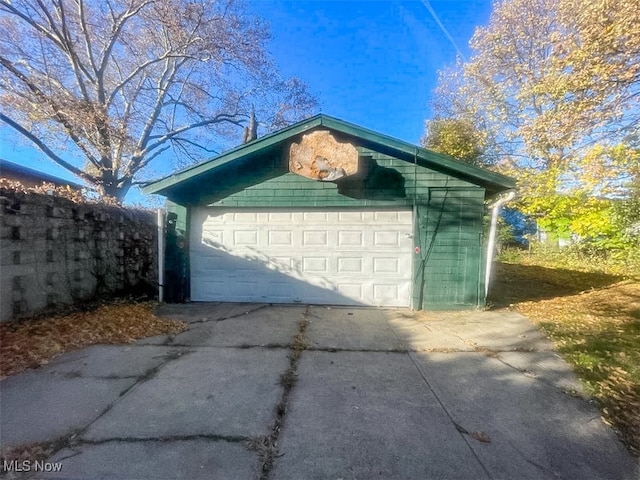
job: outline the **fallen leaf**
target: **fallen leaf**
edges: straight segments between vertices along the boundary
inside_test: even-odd
[[[130,343],[138,339],[162,334],[175,335],[187,329],[187,323],[156,317],[152,312],[153,303],[125,303],[121,302],[102,306],[87,312],[77,312],[66,315],[7,323],[0,325],[0,379],[19,373],[27,369],[47,364],[51,359],[63,353],[95,344],[117,344]]]
[[[470,434],[472,438],[484,443],[491,443],[491,439],[490,438],[485,432],[479,431],[475,431]]]

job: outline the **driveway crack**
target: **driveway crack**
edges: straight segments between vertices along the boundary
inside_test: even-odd
[[[125,389],[119,394],[118,398],[105,407],[99,414],[83,427],[71,431],[50,442],[39,444],[47,448],[47,457],[50,457],[62,449],[67,448],[76,451],[80,445],[93,443],[89,440],[86,440],[81,438],[93,424],[105,415],[126,395],[138,386],[154,377],[160,369],[170,362],[179,358],[190,351],[185,351],[181,352],[170,352],[162,362],[146,371],[143,375],[139,376],[135,382]]]
[[[238,443],[244,443],[248,441],[248,437],[242,436],[230,436],[205,434],[183,435],[176,435],[156,437],[114,437],[97,440],[77,438],[79,431],[61,441],[58,441],[57,449],[51,455],[65,448],[71,451],[71,453],[55,460],[60,462],[81,454],[83,446],[98,446],[113,443],[162,443],[197,440],[203,440],[219,442]]]
[[[244,436],[237,436],[206,434],[193,434],[191,435],[174,435],[154,437],[112,437],[98,440],[86,439],[81,439],[76,443],[79,445],[99,445],[120,442],[134,443],[157,442],[169,442],[197,440],[222,441],[232,443],[240,443],[248,441],[248,437]]]
[[[275,419],[272,424],[267,435],[249,439],[246,443],[248,448],[257,452],[259,457],[260,475],[259,480],[270,480],[276,458],[280,457],[278,443],[280,434],[285,421],[291,394],[297,383],[297,372],[299,361],[303,351],[309,348],[306,334],[309,323],[309,307],[307,306],[302,318],[298,323],[298,330],[292,339],[288,356],[289,362],[289,368],[280,375],[280,384],[283,388],[280,400],[275,409]]]
[[[565,480],[565,477],[564,477],[551,469],[540,464],[530,459],[518,448],[512,443],[511,446],[521,457],[524,461],[544,472],[548,473],[561,480]]]
[[[188,322],[189,326],[193,325],[206,323],[213,322],[220,322],[240,317],[248,314],[253,313],[270,306],[269,304],[264,304],[266,305],[261,305],[252,309],[235,314],[224,317],[218,318],[204,319]]]
[[[564,389],[538,374],[527,369],[519,368],[509,363],[499,356],[500,352],[494,351],[482,352],[493,358],[494,358],[506,366],[521,373],[525,376],[539,382],[552,387],[572,397],[587,400],[589,399],[587,397],[577,390],[573,389]]]
[[[492,475],[476,453],[476,452],[467,439],[468,435],[468,431],[457,422],[454,420],[453,416],[444,404],[431,384],[426,377],[410,350],[407,354],[414,366],[425,383],[427,387],[437,402],[443,410],[445,414],[454,427],[459,432],[471,453],[489,479],[493,479]],[[390,325],[391,329],[398,340],[402,341],[391,324],[387,318],[387,323]]]

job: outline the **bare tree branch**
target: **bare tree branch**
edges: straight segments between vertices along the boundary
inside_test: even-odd
[[[45,94],[7,59],[0,57],[0,64],[4,67],[16,77],[22,81],[42,104],[51,108],[54,113],[54,118],[58,120],[65,128],[69,136],[82,151],[86,155],[87,159],[97,166],[99,165],[98,159],[87,150],[81,138],[75,133],[75,129],[67,114],[63,110],[60,106],[55,103],[53,99]]]
[[[224,122],[230,123],[238,126],[242,126],[242,123],[236,119],[237,115],[219,114],[215,118],[195,123],[178,128],[164,135],[159,137],[157,141],[152,144],[147,146],[144,150],[146,152],[150,152],[167,141],[190,130],[196,129],[201,127]]]
[[[82,170],[67,162],[57,155],[43,142],[36,136],[16,122],[2,113],[0,113],[0,120],[4,122],[32,142],[51,159],[71,172],[81,178],[91,183],[96,183],[96,178],[88,174]]]
[[[315,108],[315,100],[300,82],[281,79],[265,49],[268,32],[261,21],[248,15],[238,0],[205,1],[195,0],[0,0],[0,23],[7,32],[0,46],[0,95],[14,117],[5,123],[40,147],[48,148],[47,155],[76,174],[83,171],[87,180],[95,183],[102,194],[122,198],[135,179],[153,161],[197,160],[210,151],[208,144],[223,145],[227,148],[240,142],[240,128],[235,141],[226,125],[241,126],[251,104],[256,106],[256,112],[266,129],[302,118]],[[64,149],[73,149],[83,157],[84,166],[65,159]],[[201,141],[204,132],[212,138]],[[173,146],[175,155],[167,155]]]

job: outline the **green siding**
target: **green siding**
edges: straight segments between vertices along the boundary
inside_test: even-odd
[[[482,221],[484,193],[473,190],[447,189],[432,189],[430,203],[417,206],[416,244],[421,248],[414,264],[414,293],[413,304],[416,309],[460,308],[480,306],[484,302],[481,280],[482,248]]]
[[[365,184],[366,180],[340,183],[314,181],[286,171],[282,160],[275,156],[265,159],[261,165],[269,165],[268,179],[260,168],[249,174],[253,178],[251,183],[236,189],[230,184],[221,185],[211,184],[208,191],[216,194],[202,195],[196,203],[216,206],[239,207],[348,207],[405,206],[420,202],[428,202],[429,189],[434,188],[459,188],[470,189],[484,195],[483,189],[468,182],[384,155],[369,151],[361,151],[361,161],[365,167],[367,163],[375,165],[376,171],[390,171],[397,172],[397,180],[404,184],[400,187],[389,189]],[[385,186],[383,175],[380,185]]]
[[[333,207],[352,208],[413,207],[418,219],[415,225],[414,243],[421,251],[415,255],[413,305],[415,309],[475,308],[484,302],[481,272],[482,254],[481,242],[484,189],[469,182],[379,153],[360,148],[361,166],[364,173],[342,182],[323,182],[311,180],[289,172],[281,154],[271,154],[242,165],[233,164],[199,189],[189,204],[244,208],[326,208]]]
[[[243,208],[356,208],[413,207],[416,216],[414,242],[419,251],[415,254],[413,304],[415,308],[466,308],[481,305],[484,299],[481,244],[483,204],[485,198],[516,187],[513,179],[460,162],[453,159],[325,115],[319,115],[236,148],[217,157],[144,187],[144,193],[162,193],[175,203],[169,210],[178,213],[178,228],[182,229],[185,223],[188,236],[190,208],[203,205]],[[331,130],[338,141],[345,141],[358,146],[360,167],[359,173],[334,183],[313,181],[288,172],[285,157],[289,144],[302,134],[319,128]]]
[[[437,153],[323,114],[319,114],[289,127],[228,151],[223,154],[143,187],[143,193],[159,193],[179,203],[187,202],[195,190],[218,175],[220,170],[230,165],[263,158],[270,154],[278,153],[293,139],[306,132],[320,128],[329,129],[338,137],[355,145],[361,145],[361,152],[367,149],[380,155],[384,154],[411,163],[417,162],[439,172],[443,172],[468,181],[485,189],[489,197],[515,187],[514,179],[467,164]]]

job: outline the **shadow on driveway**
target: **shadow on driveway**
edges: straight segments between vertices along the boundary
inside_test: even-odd
[[[460,312],[427,316],[412,311],[362,308],[244,304],[194,304],[163,307],[158,313],[190,322],[190,329],[177,336],[150,338],[129,346],[97,346],[61,356],[45,367],[0,382],[0,406],[3,448],[25,443],[47,442],[57,450],[47,461],[61,463],[62,471],[38,474],[37,478],[129,479],[222,478],[272,479],[329,478],[406,479],[472,478],[591,479],[638,479],[638,466],[584,396],[575,377],[541,334],[523,316],[510,312]],[[8,478],[29,476],[9,471]]]

